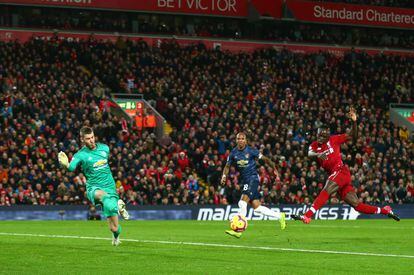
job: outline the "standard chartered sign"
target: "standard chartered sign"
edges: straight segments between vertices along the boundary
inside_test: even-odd
[[[333,206],[331,207],[324,207],[319,210],[315,213],[314,219],[329,220],[334,220],[338,219],[345,220],[356,220],[360,214],[351,207],[347,206]],[[234,215],[238,213],[239,208],[230,205],[222,207],[203,207],[198,210],[197,220],[208,221],[206,220],[218,221],[222,221],[231,219]],[[280,209],[276,207],[270,208],[277,212],[281,211],[286,213],[289,220],[291,214],[300,214],[305,212],[310,208],[307,206],[285,206]],[[261,214],[254,213],[253,209],[251,207],[247,213],[247,218],[250,220],[275,220],[275,218],[268,217]]]

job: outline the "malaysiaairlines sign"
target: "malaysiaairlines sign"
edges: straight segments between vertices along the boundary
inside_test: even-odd
[[[334,206],[324,207],[319,210],[315,213],[314,219],[327,220],[356,220],[360,214],[351,207],[344,205],[340,205],[338,206]],[[197,220],[208,221],[206,220],[218,221],[222,221],[231,219],[234,215],[238,213],[239,208],[234,206],[228,205],[229,206],[213,207],[201,207],[198,211],[197,216]],[[271,207],[271,209],[277,212],[285,212],[288,219],[293,214],[298,214],[305,213],[309,208],[309,206],[299,205],[294,205],[290,206]],[[255,213],[251,207],[246,215],[249,220],[274,220],[275,218],[268,217],[261,214]]]

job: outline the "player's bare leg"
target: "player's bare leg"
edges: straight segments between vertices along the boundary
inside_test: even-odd
[[[110,231],[113,233],[112,245],[117,246],[121,243],[120,240],[119,236],[121,232],[121,228],[118,222],[118,215],[116,215],[108,218],[107,218]]]
[[[394,214],[391,207],[390,206],[386,206],[382,208],[373,206],[366,204],[360,202],[355,192],[348,192],[343,200],[350,205],[357,211],[366,214],[381,214],[386,215],[391,218],[397,221],[401,221],[398,215]]]
[[[107,193],[102,190],[96,190],[95,195],[95,199],[98,200],[102,203],[104,213],[107,217],[109,228],[113,235],[112,245],[117,246],[120,244],[119,236],[121,232],[121,227],[118,222],[118,201],[113,196],[109,196]]]
[[[106,195],[108,194],[102,190],[96,190],[95,193],[95,199],[102,202],[102,198]]]
[[[325,205],[327,201],[331,195],[332,194],[338,191],[339,187],[338,186],[335,182],[328,180],[324,188],[320,193],[313,203],[310,209],[303,215],[291,215],[292,219],[297,220],[302,220],[304,224],[309,224],[314,213],[324,205]]]
[[[254,207],[254,212],[257,213],[270,217],[276,218],[278,219],[280,224],[280,227],[283,231],[286,227],[286,221],[285,217],[286,217],[285,213],[281,212],[279,212],[279,213],[272,210],[267,207],[261,205],[260,201],[256,199],[251,202],[253,209]]]

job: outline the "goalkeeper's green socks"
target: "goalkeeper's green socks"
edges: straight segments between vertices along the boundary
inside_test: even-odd
[[[119,234],[120,235],[122,227],[121,229],[121,225],[118,225],[118,229],[115,233],[114,231],[113,234],[114,238],[118,238]]]

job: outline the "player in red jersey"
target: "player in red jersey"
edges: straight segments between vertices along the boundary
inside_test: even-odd
[[[354,208],[356,211],[367,214],[382,214],[399,221],[400,219],[392,210],[390,206],[386,206],[381,208],[361,203],[358,198],[351,183],[351,175],[348,166],[343,163],[341,156],[340,145],[351,139],[355,142],[357,138],[357,116],[354,108],[350,108],[349,117],[353,122],[351,135],[343,134],[330,136],[329,128],[325,127],[319,127],[318,132],[317,140],[310,145],[308,155],[310,157],[317,157],[318,162],[329,175],[326,185],[315,200],[310,209],[303,215],[291,215],[294,220],[301,220],[306,224],[310,223],[312,215],[324,205],[332,194],[337,192],[341,198],[343,200]]]

